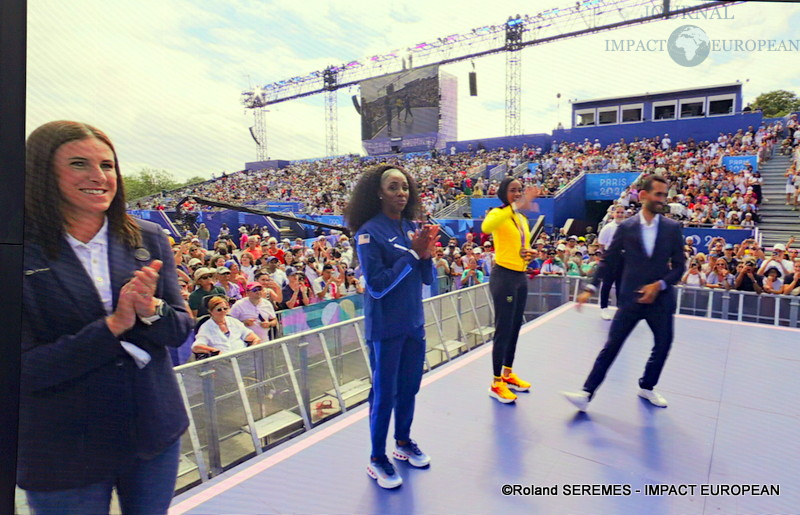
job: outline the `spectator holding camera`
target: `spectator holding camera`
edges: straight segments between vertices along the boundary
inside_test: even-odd
[[[275,306],[283,301],[283,294],[280,286],[275,282],[270,274],[264,269],[255,274],[256,281],[263,286],[262,295]]]
[[[729,268],[729,263],[724,257],[716,259],[713,269],[706,277],[706,281],[705,286],[717,289],[730,289],[734,287],[734,276],[732,272]],[[734,272],[738,264],[738,262],[734,267]]]
[[[290,266],[286,271],[288,283],[283,289],[283,296],[284,300],[283,309],[291,309],[297,307],[310,305],[313,301],[314,295],[306,280],[305,274]]]
[[[341,287],[342,295],[360,294],[364,292],[364,287],[356,276],[353,269],[346,269],[343,275],[344,279]]]
[[[339,285],[334,281],[333,276],[334,266],[330,264],[325,264],[323,267],[321,276],[316,279],[312,282],[312,287],[316,296],[317,300],[334,300],[340,297]]]
[[[436,271],[436,275],[439,282],[438,287],[438,291],[441,293],[450,291],[450,276],[451,274],[450,265],[445,257],[444,252],[445,252],[441,247],[437,247],[434,254],[433,261]]]
[[[696,257],[695,259],[691,261],[689,268],[683,276],[681,280],[681,284],[689,286],[701,287],[706,285],[706,275],[702,270],[702,266]]]
[[[752,257],[747,257],[743,262],[738,265],[734,284],[734,288],[739,291],[751,291],[760,294],[763,292],[763,276],[756,273],[756,260]]]
[[[765,275],[770,268],[777,268],[783,276],[792,272],[792,261],[786,258],[786,253],[787,245],[779,244],[774,245],[772,254],[768,259],[764,260],[758,271],[758,274]],[[788,245],[791,245],[794,241],[794,236],[788,241]]]

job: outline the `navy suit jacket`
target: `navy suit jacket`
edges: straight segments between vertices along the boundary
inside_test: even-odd
[[[24,489],[43,491],[77,488],[108,479],[138,457],[150,458],[159,454],[178,439],[189,425],[167,347],[178,347],[184,342],[192,328],[192,322],[180,293],[172,252],[162,231],[156,224],[137,220],[142,230],[143,244],[149,255],[128,247],[109,231],[108,259],[115,308],[122,285],[132,277],[132,273],[156,258],[164,261],[155,295],[165,301],[166,315],[149,326],[138,320],[134,327],[119,337],[112,335],[105,322],[106,313],[96,288],[69,244],[63,239],[57,259],[50,260],[36,242],[25,241],[24,260],[21,396],[17,483]],[[141,370],[120,344],[120,340],[129,341],[147,351],[153,359]]]
[[[608,274],[613,274],[621,266],[621,279],[617,295],[619,307],[623,309],[642,309],[649,306],[636,302],[641,295],[636,292],[646,285],[662,279],[668,287],[660,292],[653,304],[648,307],[674,313],[675,303],[674,285],[680,280],[685,270],[685,255],[683,251],[683,240],[681,224],[660,215],[656,241],[652,256],[648,256],[644,246],[639,214],[623,221],[619,226],[599,265],[598,271],[593,280],[595,286]]]

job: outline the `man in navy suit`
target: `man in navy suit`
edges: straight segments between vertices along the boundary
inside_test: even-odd
[[[654,346],[643,375],[639,380],[639,396],[659,407],[667,407],[667,400],[653,389],[658,381],[670,349],[673,338],[673,315],[675,308],[675,296],[673,287],[680,279],[685,269],[685,258],[680,224],[661,215],[666,201],[667,183],[662,176],[653,174],[645,177],[639,194],[642,208],[639,214],[631,217],[620,224],[603,258],[591,285],[577,297],[578,309],[588,300],[603,277],[611,277],[621,265],[621,282],[618,297],[618,309],[612,322],[606,344],[599,354],[581,392],[562,392],[581,411],[585,410],[625,341],[640,320],[644,319],[654,333]]]

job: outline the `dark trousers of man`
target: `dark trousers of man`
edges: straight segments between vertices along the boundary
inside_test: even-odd
[[[582,389],[592,396],[603,381],[609,368],[617,356],[623,344],[640,320],[644,319],[652,330],[654,337],[654,346],[645,368],[644,374],[639,381],[640,388],[652,390],[658,381],[668,355],[673,338],[673,314],[657,306],[637,305],[630,308],[619,309],[616,313],[610,328],[607,342],[600,352]]]
[[[386,440],[392,411],[395,417],[395,440],[409,441],[415,406],[415,396],[419,391],[423,368],[425,351],[424,326],[414,334],[378,341],[366,341],[370,352],[369,357],[372,370],[372,387],[368,397],[370,409],[371,457],[378,458],[385,455]]]
[[[493,361],[493,374],[497,377],[501,376],[503,366],[511,367],[513,364],[517,342],[527,299],[527,277],[525,273],[511,270],[495,264],[490,277],[490,291],[493,299],[495,315],[495,328],[492,357]]]
[[[621,278],[621,267],[618,267],[618,271],[610,271],[608,275],[612,277],[603,277],[600,293],[600,306],[602,310],[608,307],[611,288],[614,286],[618,296]]]

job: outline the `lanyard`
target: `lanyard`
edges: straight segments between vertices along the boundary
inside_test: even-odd
[[[521,249],[527,248],[525,238],[525,234],[524,227],[520,224],[518,219],[516,210],[512,206],[512,220],[515,226],[520,233],[521,243]]]

